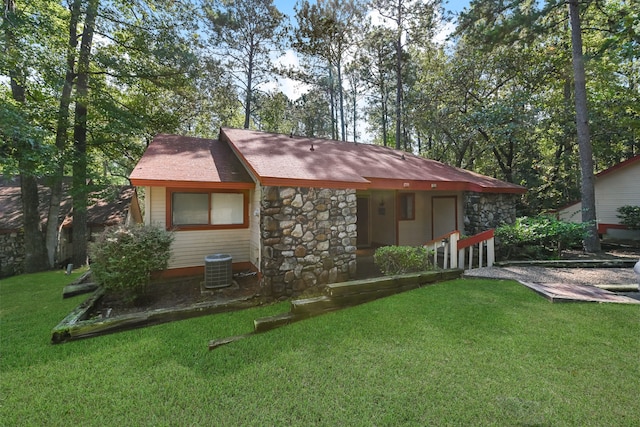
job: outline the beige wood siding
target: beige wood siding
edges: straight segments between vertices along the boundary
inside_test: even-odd
[[[427,206],[425,192],[414,192],[415,196],[415,220],[402,220],[398,221],[398,230],[399,236],[398,245],[416,246],[420,246],[428,240],[427,236],[430,234],[430,222],[428,219],[430,215],[426,208]]]
[[[619,207],[627,205],[640,206],[640,163],[637,162],[624,168],[596,178],[595,187],[596,209],[596,216],[598,223],[607,224],[619,224],[620,220],[617,216]],[[581,211],[582,207],[581,203],[577,203],[559,210],[559,218],[566,221],[577,222],[581,222]]]
[[[564,221],[571,222],[575,222],[579,223],[582,222],[581,216],[581,212],[582,208],[581,202],[573,204],[562,209],[558,211],[558,215],[559,219]]]
[[[636,163],[607,175],[602,176],[597,179],[595,187],[596,205],[596,215],[599,223],[614,224],[619,224],[620,220],[617,216],[617,208],[627,205],[640,206],[640,163]]]
[[[147,197],[148,201],[145,201],[147,208],[144,216],[149,218],[147,224],[156,225],[162,227],[166,227],[166,187],[148,187]]]
[[[250,251],[251,231],[257,219],[259,229],[259,219],[253,215],[252,207],[254,204],[252,200],[249,206],[250,228],[243,229],[176,231],[174,242],[171,249],[172,254],[169,263],[168,269],[200,266],[204,266],[204,256],[221,253],[231,255],[234,263],[252,261]],[[148,187],[146,191],[145,210],[145,223],[166,227],[166,187]]]
[[[200,266],[204,266],[204,257],[208,255],[217,254],[226,254],[231,255],[234,263],[250,261],[249,249],[250,233],[248,227],[247,229],[213,230],[179,231],[175,232],[175,238],[172,248],[172,254],[169,263],[169,268],[178,268]]]

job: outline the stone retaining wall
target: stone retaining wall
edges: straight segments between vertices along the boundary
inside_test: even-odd
[[[355,190],[351,189],[346,190],[284,187],[263,187],[261,205],[262,259],[260,269],[263,275],[265,290],[275,298],[295,296],[307,289],[331,283],[344,281],[354,277],[356,273],[357,207]]]
[[[24,235],[22,231],[13,231],[6,233],[0,233],[0,277],[6,277],[22,273],[25,259],[24,248]]]
[[[471,236],[490,229],[495,228],[505,223],[512,224],[516,221],[516,202],[520,196],[512,194],[490,193],[465,192],[463,196],[465,234]]]

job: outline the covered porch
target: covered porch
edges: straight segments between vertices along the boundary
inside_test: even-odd
[[[446,191],[373,190],[356,191],[357,203],[357,246],[359,251],[367,249],[390,245],[397,245],[420,246],[437,237],[462,228],[464,223],[462,202],[463,198],[462,192]]]

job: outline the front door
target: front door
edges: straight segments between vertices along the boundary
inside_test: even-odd
[[[357,197],[357,247],[366,247],[370,246],[370,201],[369,197]]]
[[[432,239],[434,239],[458,229],[457,218],[457,196],[434,196],[432,199]]]

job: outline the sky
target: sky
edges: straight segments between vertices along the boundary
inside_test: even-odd
[[[274,4],[277,6],[280,11],[286,14],[291,18],[294,14],[293,10],[296,0],[274,0]],[[469,0],[444,0],[448,2],[445,5],[445,9],[455,13],[459,12],[465,7],[469,6]]]
[[[278,83],[279,89],[291,99],[294,100],[307,91],[307,88],[302,84],[289,79],[283,79],[281,78]],[[294,10],[294,6],[298,0],[274,0],[274,3],[280,11],[288,16],[291,22],[293,22]],[[457,14],[469,5],[469,0],[442,0],[446,2],[445,9],[455,14]],[[294,51],[288,50],[285,55],[277,59],[276,62],[282,65],[296,67],[298,64],[298,59]],[[454,24],[450,23],[445,28],[444,33],[438,38],[443,40],[454,28]],[[265,89],[276,89],[267,87]],[[314,2],[314,0],[309,1]]]

